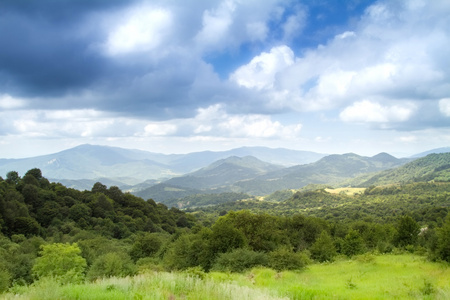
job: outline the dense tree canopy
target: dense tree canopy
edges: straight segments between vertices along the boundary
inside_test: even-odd
[[[15,284],[28,284],[47,276],[59,277],[60,282],[76,282],[84,279],[93,280],[103,277],[132,275],[144,270],[179,270],[197,268],[203,271],[218,270],[237,272],[256,266],[266,266],[278,270],[302,268],[313,260],[318,262],[333,261],[338,255],[352,257],[366,252],[383,253],[394,251],[417,251],[434,260],[450,260],[450,216],[448,212],[450,193],[450,183],[417,183],[399,186],[371,187],[359,194],[329,193],[323,188],[298,192],[287,200],[269,201],[240,200],[187,212],[122,192],[118,187],[108,187],[98,182],[88,191],[78,191],[47,180],[38,169],[31,169],[22,179],[17,172],[9,172],[5,180],[0,179],[0,257],[0,292]]]

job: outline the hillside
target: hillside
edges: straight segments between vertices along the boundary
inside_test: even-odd
[[[450,153],[441,153],[439,154],[430,154],[425,157],[417,159],[402,166],[396,169],[388,170],[379,173],[358,184],[361,186],[382,185],[396,183],[403,183],[423,181],[450,181]]]
[[[233,156],[228,158],[220,160],[206,167],[192,173],[180,177],[176,177],[166,181],[165,183],[178,186],[201,189],[210,189],[220,187],[228,186],[242,180],[248,180],[267,173],[273,171],[282,169],[283,167],[264,162],[254,157],[250,156],[241,157]]]
[[[282,149],[276,149],[261,147],[245,147],[217,152],[207,151],[184,154],[164,154],[123,148],[93,145],[81,145],[76,147],[53,154],[21,159],[0,159],[0,176],[5,176],[8,171],[16,171],[22,174],[32,168],[39,168],[47,178],[55,181],[67,183],[72,187],[82,190],[93,181],[107,180],[121,187],[127,187],[138,184],[150,179],[158,180],[170,178],[192,172],[209,165],[216,161],[233,156],[242,157],[250,155],[273,164],[288,166],[314,162],[325,155],[313,152]]]
[[[158,178],[172,176],[176,174],[169,166],[165,164],[162,155],[136,150],[130,150],[113,147],[86,145],[83,145],[53,154],[23,159],[16,159],[0,160],[0,172],[5,174],[10,171],[16,171],[23,175],[28,169],[35,168],[39,168],[47,178],[54,180],[66,179],[67,180],[95,179],[104,178],[125,184],[133,185],[148,179]]]
[[[410,157],[414,158],[417,158],[424,157],[430,154],[437,154],[450,152],[450,147],[441,147],[443,148],[438,148],[429,150],[424,152],[419,153],[412,156]]]
[[[221,192],[232,192],[231,186],[235,183],[242,180],[248,180],[274,170],[282,169],[283,167],[264,162],[254,157],[249,156],[243,157],[232,156],[228,158],[217,161],[206,167],[183,176],[173,178],[158,184],[150,186],[134,192],[136,195],[145,199],[150,199],[169,205],[177,206],[181,205],[185,207],[188,202],[192,206],[196,205],[196,197],[183,201],[178,199],[196,195],[200,202],[205,202],[204,198],[220,198]],[[219,200],[210,200],[214,203],[223,202]],[[205,195],[201,196],[201,194],[220,194],[218,195]]]
[[[336,184],[345,180],[353,178],[360,175],[397,167],[409,161],[405,159],[398,159],[388,154],[384,153],[379,154],[372,157],[366,157],[351,153],[340,155],[330,155],[325,157],[314,163],[287,168],[271,172],[251,180],[239,182],[235,184],[239,191],[249,193],[255,195],[265,195],[270,194],[278,190],[291,189],[298,189],[309,184]]]

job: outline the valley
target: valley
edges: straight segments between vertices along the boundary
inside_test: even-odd
[[[267,299],[378,299],[405,298],[446,299],[450,292],[448,277],[450,217],[450,152],[431,153],[413,158],[396,158],[384,152],[369,158],[355,154],[325,155],[305,164],[284,165],[265,161],[247,153],[233,155],[209,162],[223,153],[208,153],[205,166],[198,162],[195,170],[168,178],[146,179],[135,185],[122,183],[125,188],[115,185],[121,177],[81,179],[71,179],[66,182],[83,183],[87,187],[78,189],[46,177],[40,168],[31,168],[22,175],[16,171],[8,171],[5,177],[0,177],[0,253],[4,259],[0,264],[0,299],[76,299],[88,297],[92,299],[120,299],[132,297],[142,299],[208,299],[213,295],[213,299],[253,299],[258,296]],[[77,148],[75,158],[65,157],[66,161],[96,161],[106,168],[117,168],[114,174],[118,174],[120,167],[137,165],[137,160],[130,165],[124,162],[132,155],[126,150],[113,149],[116,154],[95,158],[91,146],[83,147],[84,159]],[[137,152],[146,162],[148,153]],[[337,281],[336,274],[347,274]],[[154,287],[148,290],[140,283]],[[189,164],[178,159],[179,164]],[[12,166],[10,160],[4,167]]]

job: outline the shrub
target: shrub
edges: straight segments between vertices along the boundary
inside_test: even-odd
[[[100,256],[96,259],[91,267],[88,272],[87,277],[90,280],[94,280],[99,278],[110,277],[125,277],[136,273],[136,267],[133,263],[130,257],[124,253],[120,253],[112,252]]]
[[[332,261],[337,254],[335,246],[333,241],[329,234],[325,231],[322,231],[322,232],[318,238],[311,247],[310,249],[312,258],[320,262],[331,261]]]
[[[81,251],[76,243],[71,245],[70,244],[54,243],[56,244],[43,245],[41,246],[40,257],[37,258],[32,269],[34,276],[39,279],[46,277],[53,277],[58,281],[62,283],[74,283],[82,281],[84,277],[84,271],[86,267],[86,260],[80,255]]]
[[[239,248],[231,252],[220,254],[216,260],[213,269],[219,271],[242,272],[248,269],[252,268],[256,266],[268,266],[268,259],[266,254],[261,252],[256,252],[251,250]]]
[[[269,266],[274,269],[278,271],[287,270],[295,270],[304,268],[309,262],[309,258],[307,254],[303,252],[294,252],[287,247],[281,247],[274,251],[269,253]]]
[[[132,248],[130,251],[130,255],[134,261],[136,261],[141,258],[147,257],[153,255],[158,252],[162,245],[161,239],[155,234],[146,233],[137,237],[135,242],[132,246]]]
[[[350,230],[348,234],[345,237],[343,241],[342,248],[342,253],[350,257],[354,256],[355,255],[362,254],[364,251],[364,242],[362,238],[359,233],[355,230]]]
[[[420,231],[420,227],[417,223],[412,217],[408,216],[404,216],[399,219],[397,228],[397,232],[394,238],[395,245],[398,247],[405,247],[409,245],[417,245],[418,238]]]
[[[6,291],[9,287],[11,280],[11,276],[8,271],[4,269],[0,269],[0,293],[2,293]]]

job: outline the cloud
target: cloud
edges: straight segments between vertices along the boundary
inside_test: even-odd
[[[173,135],[177,130],[177,126],[173,124],[157,123],[153,123],[146,125],[144,129],[145,135],[156,136],[160,136]]]
[[[218,8],[210,10],[206,10],[203,14],[203,26],[201,30],[195,38],[198,43],[202,45],[203,48],[215,47],[222,44],[221,42],[227,35],[230,27],[233,22],[233,14],[236,8],[234,1],[230,0],[226,0],[221,3]]]
[[[287,67],[294,63],[294,53],[288,46],[280,46],[271,49],[269,53],[265,52],[253,58],[248,64],[243,66],[238,69],[230,76],[230,80],[235,82],[239,85],[243,87],[260,89],[273,87],[276,75]]]
[[[15,109],[22,107],[25,105],[25,101],[21,99],[11,97],[9,94],[3,94],[1,95],[0,96],[0,108],[4,110]]]
[[[376,102],[372,102],[368,100],[364,100],[362,101],[353,103],[352,105],[344,109],[340,114],[340,119],[345,122],[375,123],[380,123],[403,122],[409,120],[415,112],[415,107],[412,105],[406,106],[394,105],[388,106],[384,106]]]
[[[121,18],[114,20],[118,23],[112,31],[108,34],[108,38],[105,46],[107,54],[112,55],[130,54],[137,52],[145,52],[153,50],[162,44],[169,35],[171,26],[173,22],[171,12],[164,9],[147,6],[134,7]]]
[[[266,89],[266,95],[271,95],[271,99],[265,105],[275,105],[300,112],[342,110],[341,118],[346,121],[359,121],[356,107],[370,111],[370,122],[379,123],[398,123],[390,125],[395,128],[400,123],[410,120],[418,107],[430,108],[429,101],[436,102],[450,93],[450,57],[444,53],[450,45],[450,34],[444,28],[448,21],[447,16],[450,12],[450,6],[438,1],[431,3],[393,3],[381,1],[370,6],[352,30],[347,30],[340,33],[326,43],[300,53],[295,57],[290,57],[290,63],[284,65],[274,58],[275,47],[269,52],[263,52],[235,71],[230,78],[242,86],[252,89]],[[420,123],[426,127],[435,122],[435,114],[430,112],[421,116]],[[420,122],[408,122],[416,129]],[[361,99],[376,99],[376,102],[361,101]],[[291,46],[283,52],[293,52]],[[425,115],[429,116],[428,120],[423,119]],[[393,107],[392,102],[398,103]]]
[[[439,101],[439,106],[440,112],[444,115],[448,117],[450,117],[450,98],[444,98]]]
[[[301,7],[296,7],[294,13],[288,16],[286,20],[282,26],[281,25],[283,32],[283,40],[285,41],[289,41],[301,35],[302,32],[306,24],[307,15],[305,10]]]
[[[199,136],[209,140],[249,138],[273,140],[302,135],[337,138],[319,131],[332,131],[339,126],[350,128],[353,123],[367,123],[371,129],[388,128],[401,131],[416,131],[431,128],[448,128],[450,84],[450,57],[447,52],[450,47],[450,4],[446,1],[377,1],[359,6],[368,8],[349,13],[350,8],[331,2],[327,5],[287,0],[248,1],[228,0],[199,1],[188,3],[173,0],[49,1],[20,1],[6,0],[0,2],[0,131],[2,137],[27,135],[50,137],[116,138],[126,136],[141,138],[185,137],[189,139]],[[332,12],[343,12],[339,21]],[[314,117],[323,114],[329,122]]]

